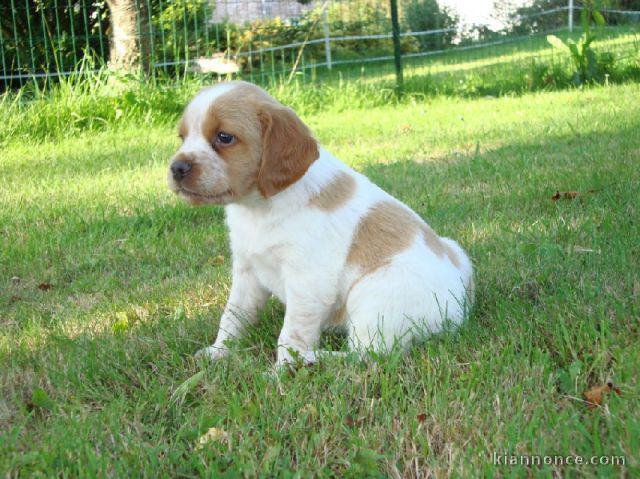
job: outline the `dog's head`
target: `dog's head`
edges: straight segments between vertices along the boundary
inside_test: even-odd
[[[171,161],[168,177],[169,187],[192,204],[227,204],[242,198],[256,190],[265,198],[275,195],[301,178],[319,154],[317,143],[308,129],[292,110],[282,105],[257,86],[243,82],[229,82],[205,89],[198,93],[186,108],[180,121],[178,133],[183,142]]]

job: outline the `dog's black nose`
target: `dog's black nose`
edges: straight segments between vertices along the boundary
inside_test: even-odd
[[[177,160],[172,163],[170,168],[175,181],[180,181],[188,175],[192,168],[191,163],[183,160]]]

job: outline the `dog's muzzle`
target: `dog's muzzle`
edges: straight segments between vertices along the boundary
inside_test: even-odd
[[[189,175],[192,169],[191,163],[183,160],[176,160],[171,164],[170,168],[173,178],[177,182],[179,182]]]

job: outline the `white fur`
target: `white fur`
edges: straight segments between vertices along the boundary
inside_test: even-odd
[[[188,131],[188,133],[177,153],[192,154],[198,154],[202,152],[208,153],[211,150],[209,141],[205,139],[201,132],[203,124],[211,104],[222,95],[231,91],[236,87],[236,83],[224,83],[211,88],[204,89],[197,94],[189,104],[185,113],[190,119],[192,126]],[[212,161],[210,166],[214,173],[218,173],[216,177],[218,181],[223,182],[225,176],[223,163],[220,159],[216,157],[216,161]],[[223,188],[229,185],[225,183]]]
[[[265,198],[256,190],[225,207],[233,258],[233,283],[215,344],[198,352],[214,360],[228,353],[228,340],[239,336],[247,324],[255,322],[260,309],[272,294],[286,305],[284,322],[278,341],[278,365],[290,362],[299,356],[306,361],[315,361],[318,339],[336,311],[345,305],[350,348],[361,352],[369,348],[384,350],[396,343],[404,345],[423,331],[436,332],[448,321],[458,325],[465,316],[472,294],[472,263],[457,243],[447,238],[440,238],[455,252],[461,263],[458,269],[447,255],[437,255],[426,244],[421,234],[413,238],[410,247],[395,255],[388,264],[366,275],[346,261],[358,225],[374,205],[382,201],[392,201],[411,212],[408,207],[320,148],[320,155],[300,180],[272,197]],[[186,109],[193,127],[180,150],[185,152],[209,148],[199,129],[211,103],[219,96],[232,90],[236,82],[202,91]],[[311,204],[311,199],[334,179],[340,171],[355,179],[355,193],[335,210],[326,211]]]

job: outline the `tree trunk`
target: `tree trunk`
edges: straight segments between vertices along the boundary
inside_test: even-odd
[[[148,14],[144,0],[137,5],[137,0],[106,0],[110,11],[111,29],[110,55],[109,64],[114,69],[131,71],[140,67],[147,73],[149,66],[149,57]]]

